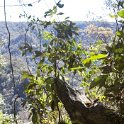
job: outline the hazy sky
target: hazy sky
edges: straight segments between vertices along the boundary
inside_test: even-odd
[[[91,20],[95,18],[95,19],[100,18],[101,15],[103,20],[112,21],[109,16],[108,17],[109,12],[106,8],[105,3],[104,5],[104,0],[62,0],[61,4],[62,3],[64,3],[64,7],[60,10],[58,10],[64,12],[64,16],[63,17],[59,17],[60,20],[64,18],[65,17],[69,16],[71,20],[76,21],[80,21]],[[55,5],[55,1],[57,2],[60,0],[6,0],[6,5],[7,20],[10,21],[22,21],[27,20],[23,18],[19,18],[20,13],[21,14],[23,14],[24,10],[28,15],[32,15],[36,17],[41,17],[41,19],[44,15],[44,12],[51,8],[52,8],[53,5]],[[0,21],[4,21],[4,14],[3,10],[4,0],[0,0]],[[10,5],[14,5],[27,4],[32,3],[34,2],[33,6],[31,7],[23,6],[7,6]],[[40,1],[39,3],[36,1]]]

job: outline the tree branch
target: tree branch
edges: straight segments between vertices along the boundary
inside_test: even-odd
[[[5,20],[5,24],[8,34],[8,46],[9,56],[10,64],[12,79],[13,85],[13,89],[15,90],[16,85],[14,75],[14,71],[12,62],[12,58],[10,46],[11,42],[11,37],[10,33],[7,22],[6,15],[6,1],[4,0],[4,14]],[[14,118],[15,123],[18,124],[17,122],[16,115],[16,106],[15,102],[16,104],[16,99],[15,99],[13,104]],[[15,92],[16,91],[14,91],[14,92]]]
[[[92,102],[84,95],[86,94],[82,94],[78,91],[73,90],[67,83],[61,80],[56,78],[55,81],[56,79],[55,83],[57,91],[57,94],[59,98],[62,102],[63,103],[65,108],[68,113],[73,124],[123,124],[124,120],[124,118],[122,118],[116,113],[112,110],[107,108],[103,105],[100,103],[95,104],[91,104],[91,106],[87,106],[87,103],[90,102]]]

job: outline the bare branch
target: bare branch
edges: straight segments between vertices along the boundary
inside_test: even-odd
[[[14,90],[15,90],[15,86],[16,86],[14,75],[14,71],[12,63],[12,56],[10,47],[11,41],[11,35],[8,27],[6,15],[6,1],[4,0],[4,11],[5,23],[6,29],[8,33],[8,49],[9,53],[10,65],[12,78],[13,86]],[[15,98],[13,107],[14,113],[14,120],[16,124],[19,124],[17,123],[16,114],[16,103],[15,105],[16,100]],[[14,91],[14,92],[15,92],[15,91]]]

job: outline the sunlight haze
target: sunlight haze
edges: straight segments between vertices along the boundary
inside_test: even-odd
[[[108,21],[112,21],[110,17],[108,16],[109,12],[110,11],[106,10],[106,7],[104,3],[104,0],[62,0],[61,4],[62,3],[64,3],[64,8],[57,10],[64,13],[64,16],[60,16],[59,19],[62,20],[66,17],[69,16],[72,21],[85,21],[96,20],[101,18],[101,20]],[[18,22],[22,21],[26,21],[26,18],[19,18],[20,13],[21,14],[24,14],[24,10],[28,16],[31,15],[35,17],[38,17],[42,19],[44,18],[44,12],[51,8],[56,4],[54,3],[60,1],[58,0],[24,0],[6,0],[6,8],[7,20],[10,21]],[[0,0],[0,21],[4,21],[4,4],[4,0]],[[30,4],[31,2],[33,6],[31,7],[26,5],[26,4]],[[25,4],[25,6],[19,6],[17,5],[22,5],[20,4]]]

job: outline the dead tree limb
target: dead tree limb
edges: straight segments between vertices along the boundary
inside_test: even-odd
[[[71,120],[73,124],[124,124],[124,118],[121,118],[117,113],[110,109],[106,107],[102,104],[100,103],[95,104],[97,105],[91,105],[90,107],[86,106],[87,102],[90,102],[88,98],[84,95],[86,94],[81,94],[77,91],[73,90],[67,83],[61,80],[56,78],[55,81],[56,91],[59,98],[64,105],[65,108],[70,117]]]

